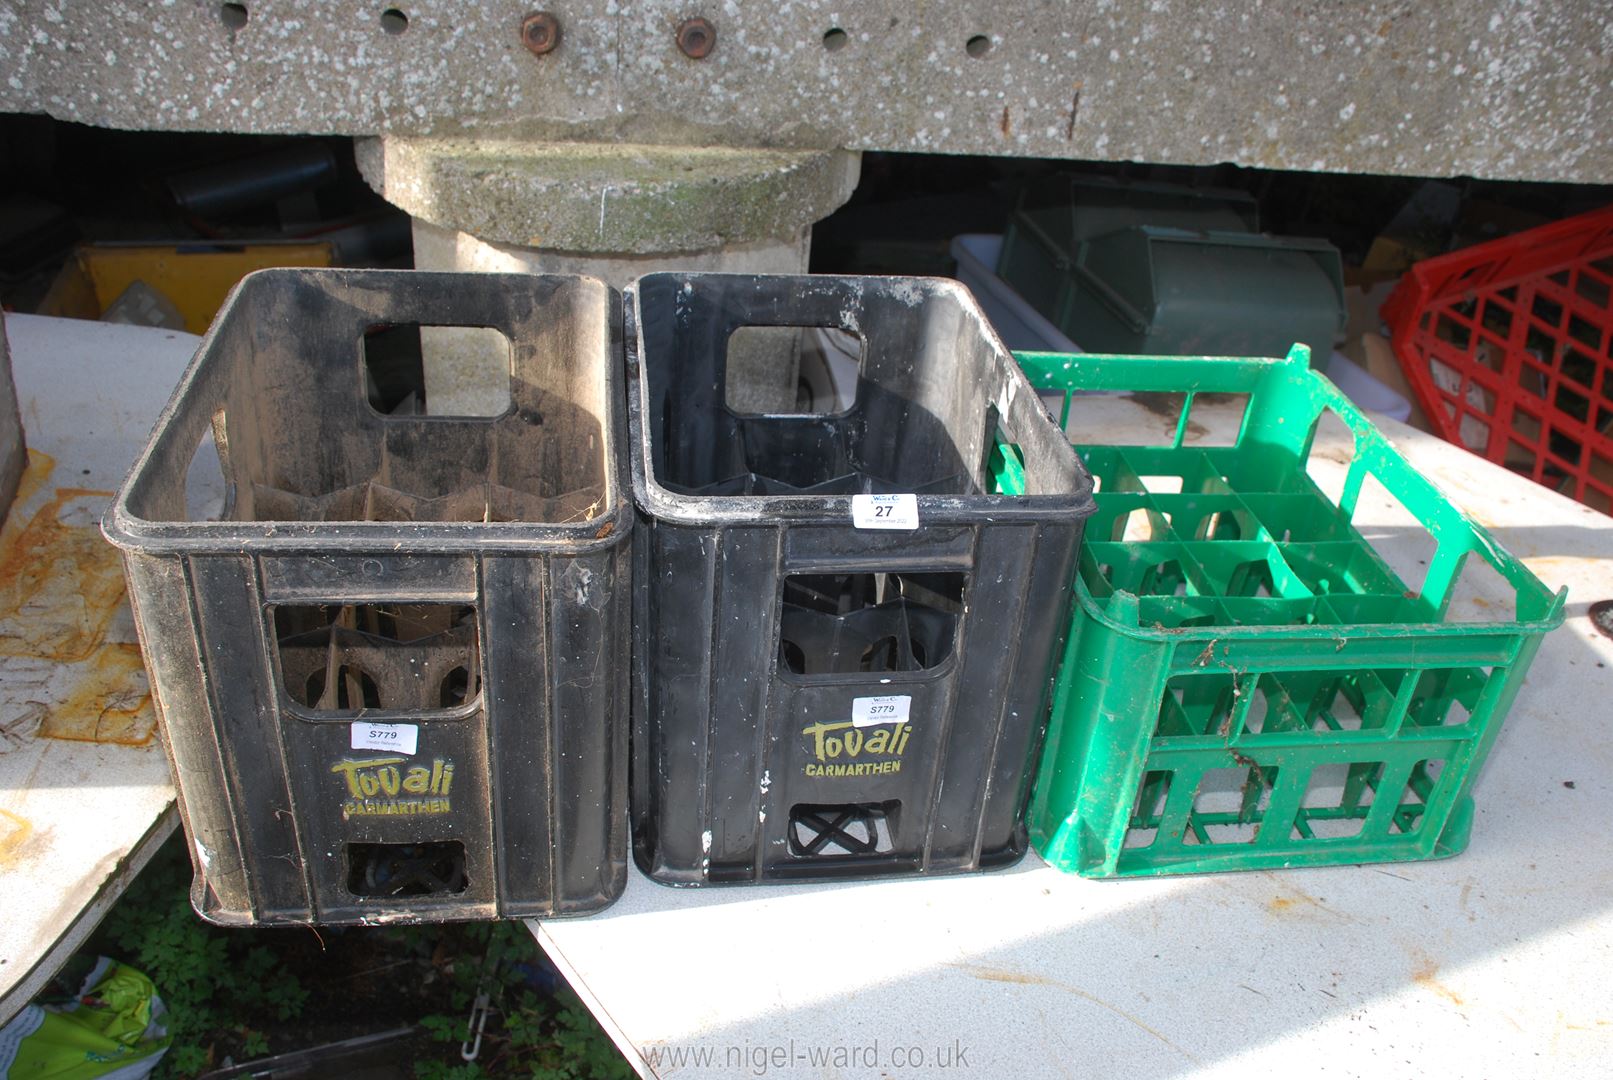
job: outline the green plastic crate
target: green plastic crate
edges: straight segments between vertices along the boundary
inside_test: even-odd
[[[1545,633],[1562,622],[1566,591],[1554,594],[1420,475],[1331,383],[1310,370],[1307,350],[1297,347],[1284,359],[1016,354],[1034,386],[1044,390],[1185,393],[1174,438],[1161,446],[1077,446],[1099,485],[1075,584],[1077,601],[1030,813],[1032,842],[1048,863],[1091,877],[1134,876],[1438,858],[1461,852],[1473,817],[1471,787]],[[1413,590],[1351,520],[1370,479],[1426,527],[1430,555],[1422,587]],[[1353,459],[1336,505],[1305,469],[1319,419],[1330,409],[1354,435]],[[1234,446],[1192,446],[1194,396],[1209,393],[1247,395],[1248,405]],[[1465,597],[1461,613],[1451,611],[1469,557],[1484,561],[1516,595],[1506,621],[1462,622],[1453,617],[1487,613]]]

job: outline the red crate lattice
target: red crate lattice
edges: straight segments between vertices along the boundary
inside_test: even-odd
[[[1607,208],[1419,263],[1410,270],[1383,308],[1396,354],[1425,412],[1441,436],[1605,513],[1613,513],[1613,207]]]

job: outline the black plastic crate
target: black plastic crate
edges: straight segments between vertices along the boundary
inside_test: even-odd
[[[197,870],[192,903],[205,918],[222,924],[387,922],[546,915],[597,910],[625,886],[630,542],[632,515],[622,443],[619,299],[595,279],[416,272],[272,270],[248,276],[225,305],[104,522],[105,535],[123,549],[131,597]],[[445,394],[434,412],[423,372],[440,355],[486,372],[483,415],[468,416]],[[193,506],[198,477],[210,468],[230,492],[216,522]]]
[[[970,870],[1011,864],[1026,850],[1024,808],[1064,628],[1081,524],[1093,508],[1090,478],[965,289],[953,281],[922,279],[656,274],[639,279],[624,296],[634,492],[641,511],[635,554],[633,834],[636,860],[658,882],[688,884]],[[747,330],[746,347],[795,365],[807,349],[789,344],[793,335],[832,335],[859,354],[854,402],[813,414],[749,415],[734,409],[726,372],[737,330],[776,327],[771,344]],[[889,523],[874,495],[899,495],[881,504],[892,517],[916,513],[916,528],[860,528]],[[1017,490],[995,482],[1009,458]]]

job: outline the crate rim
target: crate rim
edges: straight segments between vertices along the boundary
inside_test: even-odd
[[[653,448],[651,427],[647,420],[649,386],[644,374],[643,343],[636,315],[639,283],[661,279],[673,280],[805,276],[692,271],[657,271],[632,280],[622,291],[622,307],[630,471],[634,499],[643,512],[660,523],[707,526],[741,526],[782,522],[801,525],[848,526],[854,495],[770,495],[736,496],[684,495],[667,488],[652,475]],[[986,518],[993,522],[1062,523],[1088,516],[1095,507],[1091,477],[1071,446],[1080,485],[1073,492],[1032,495],[949,495],[916,493],[921,528],[932,526],[972,526]],[[958,298],[990,344],[1004,356],[1010,395],[1036,393],[1025,373],[980,310],[971,290],[953,278],[900,276],[903,281]],[[876,280],[882,275],[832,275]]]
[[[469,277],[456,271],[333,268],[268,268],[246,275],[231,289],[100,520],[103,536],[116,547],[135,554],[289,554],[343,551],[364,555],[397,553],[400,530],[408,530],[407,551],[421,554],[470,555],[506,552],[537,554],[552,550],[586,554],[623,543],[634,522],[626,455],[622,373],[616,349],[618,324],[611,327],[603,376],[607,414],[601,427],[601,448],[606,484],[601,513],[584,520],[562,523],[534,522],[287,521],[265,522],[205,521],[161,521],[140,517],[127,507],[137,485],[149,474],[161,435],[180,413],[185,399],[204,372],[219,328],[252,283],[268,278],[410,276]],[[608,308],[618,308],[608,284],[590,275],[497,272],[479,276],[531,283],[553,282],[605,293]],[[457,421],[494,421],[497,417],[473,417]]]
[[[1477,291],[1503,288],[1544,273],[1538,266],[1503,277],[1487,279],[1479,286],[1464,281],[1452,288],[1450,279],[1441,273],[1453,268],[1474,265],[1511,257],[1523,252],[1535,255],[1560,245],[1570,247],[1587,227],[1613,227],[1613,204],[1425,259],[1414,262],[1382,306],[1384,317],[1402,318],[1406,308],[1413,304],[1470,299]]]
[[[1462,623],[1430,622],[1348,623],[1321,625],[1233,625],[1200,627],[1156,628],[1112,619],[1078,574],[1074,590],[1084,612],[1107,628],[1146,640],[1190,642],[1248,638],[1265,642],[1342,641],[1405,636],[1408,632],[1427,637],[1472,637],[1492,634],[1545,633],[1563,624],[1566,614],[1566,585],[1551,593],[1539,577],[1437,487],[1437,491],[1472,531],[1476,541],[1526,580],[1515,591],[1520,598],[1528,587],[1548,605],[1545,614],[1536,619]],[[1309,368],[1310,349],[1296,344],[1287,357],[1162,357],[1122,354],[1072,354],[1026,350],[1013,353],[1016,361],[1037,363],[1074,362],[1069,371],[1084,363],[1123,367],[1163,361],[1211,362],[1234,366],[1242,372],[1287,371],[1321,380],[1335,398],[1330,404],[1353,430],[1372,430],[1394,456],[1405,461],[1396,446],[1325,375]],[[1218,379],[1212,387],[1185,387],[1182,380],[1168,390],[1150,385],[1139,389],[1192,394],[1200,392],[1249,392],[1229,389]]]
[[[563,548],[568,553],[584,553],[607,549],[621,543],[633,524],[632,508],[624,499],[609,513],[575,523],[553,524],[510,522],[389,522],[155,523],[128,513],[120,496],[102,517],[101,529],[108,542],[134,554],[282,554],[347,552],[356,555],[399,554],[399,529],[408,529],[407,552],[411,554],[470,555],[510,552],[538,554]]]
[[[1106,627],[1134,637],[1157,641],[1204,642],[1246,638],[1265,642],[1335,642],[1384,638],[1404,638],[1409,632],[1424,637],[1458,637],[1469,638],[1494,634],[1510,635],[1548,632],[1564,623],[1567,588],[1562,586],[1552,597],[1548,614],[1538,619],[1451,623],[1412,622],[1264,625],[1241,624],[1160,629],[1116,620],[1108,616],[1102,604],[1078,580],[1077,595],[1086,614]]]

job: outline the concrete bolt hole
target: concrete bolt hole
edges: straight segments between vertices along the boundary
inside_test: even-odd
[[[245,4],[233,2],[219,4],[218,11],[218,16],[224,27],[232,32],[241,30],[247,25],[249,18],[248,8]]]

